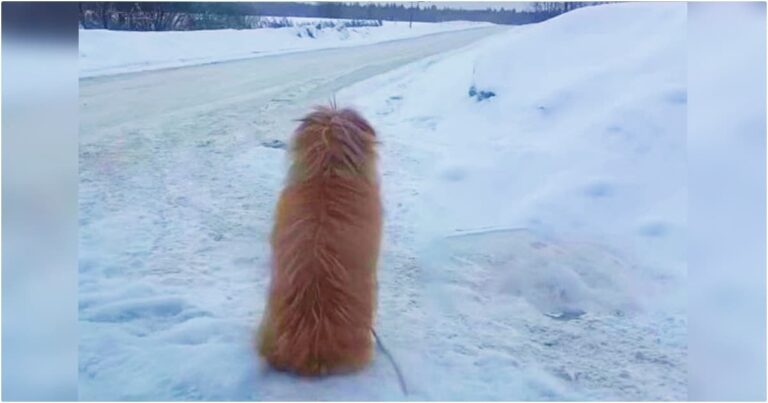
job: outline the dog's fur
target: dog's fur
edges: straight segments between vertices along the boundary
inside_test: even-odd
[[[372,358],[373,346],[371,334],[376,306],[376,269],[381,232],[381,206],[376,167],[376,136],[372,127],[361,115],[350,109],[339,110],[334,106],[317,108],[302,120],[294,135],[292,146],[292,162],[287,183],[279,199],[271,242],[273,257],[272,277],[266,311],[259,330],[257,340],[259,353],[275,368],[305,375],[320,375],[354,371],[366,365]]]

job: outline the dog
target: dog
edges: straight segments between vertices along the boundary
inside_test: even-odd
[[[373,353],[372,333],[377,297],[377,263],[381,239],[382,211],[377,171],[376,134],[371,125],[357,112],[351,109],[338,109],[333,105],[319,107],[302,119],[292,139],[291,150],[292,161],[287,181],[278,201],[275,222],[271,238],[272,256],[272,274],[266,310],[256,336],[258,353],[274,368],[306,376],[316,376],[352,372],[363,368],[371,361]]]

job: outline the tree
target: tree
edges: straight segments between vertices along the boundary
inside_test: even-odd
[[[96,2],[97,12],[103,29],[109,29],[109,21],[111,17],[111,10],[113,6],[111,2]]]

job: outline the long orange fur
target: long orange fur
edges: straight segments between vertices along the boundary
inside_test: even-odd
[[[350,109],[339,110],[333,106],[317,108],[303,119],[294,136],[292,146],[292,164],[287,182],[279,198],[272,238],[272,275],[266,311],[257,335],[258,352],[275,368],[309,376],[348,372],[363,368],[372,358],[373,346],[371,334],[376,306],[376,270],[381,233],[381,204],[376,168],[376,136],[372,127],[360,114]]]

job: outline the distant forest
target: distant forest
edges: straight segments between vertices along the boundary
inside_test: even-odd
[[[91,29],[150,31],[220,29],[228,28],[239,29],[260,28],[266,26],[274,27],[274,18],[266,25],[261,17],[274,17],[278,16],[336,18],[356,20],[391,21],[435,22],[462,20],[469,21],[482,21],[500,24],[517,25],[539,22],[580,7],[597,4],[597,2],[533,2],[531,11],[497,9],[473,10],[442,8],[435,5],[425,7],[416,2],[402,2],[382,4],[374,3],[352,3],[320,2],[316,3],[278,2],[80,2],[80,28]]]

